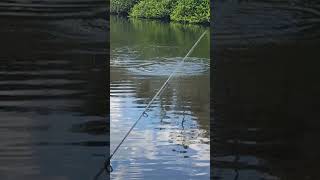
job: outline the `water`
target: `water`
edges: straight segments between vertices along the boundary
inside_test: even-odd
[[[0,179],[5,180],[23,179],[30,180],[87,180],[92,178],[100,168],[107,150],[106,133],[107,126],[106,121],[107,107],[106,103],[105,88],[107,77],[105,69],[107,56],[107,35],[108,29],[106,16],[101,16],[101,10],[106,10],[103,3],[99,2],[61,1],[43,1],[39,2],[23,1],[6,1],[0,3],[0,40],[0,142]]]
[[[234,179],[238,180],[283,179],[297,180],[306,179],[319,179],[318,167],[320,158],[319,153],[320,148],[316,140],[320,137],[319,130],[319,90],[318,79],[319,55],[318,51],[320,43],[319,38],[319,4],[307,1],[232,1],[216,1],[216,12],[217,20],[212,38],[213,44],[212,52],[217,71],[213,73],[214,87],[213,91],[214,109],[212,131],[213,179]]]
[[[142,119],[119,150],[112,161],[114,170],[111,174],[111,179],[200,179],[209,179],[210,175],[209,110],[210,85],[209,78],[210,71],[209,48],[209,35],[206,36],[188,59],[183,67],[170,83],[168,87],[156,101],[148,113],[148,117]],[[111,151],[112,151],[142,112],[149,101],[175,68],[177,64],[185,55],[203,32],[209,28],[192,25],[185,25],[147,20],[131,20],[112,16],[110,23],[111,43],[110,76],[110,111],[111,115],[110,128]]]

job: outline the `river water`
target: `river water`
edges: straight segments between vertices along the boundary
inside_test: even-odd
[[[212,119],[211,144],[213,148],[209,149],[209,39],[205,39],[194,52],[182,70],[152,107],[148,117],[141,121],[120,149],[112,163],[114,169],[111,179],[209,179],[209,152],[212,156],[212,179],[288,179],[292,180],[311,179],[320,179],[318,171],[319,153],[319,96],[320,89],[317,83],[319,74],[319,3],[305,0],[255,1],[216,0],[215,5],[211,50],[215,64],[213,93],[214,115]],[[108,110],[105,89],[108,75],[105,70],[108,53],[108,31],[105,1],[48,1],[8,0],[0,3],[0,49],[0,179],[7,180],[25,179],[30,180],[84,180],[91,179],[100,168],[107,150],[107,133],[106,115]],[[205,28],[197,26],[162,23],[155,21],[130,20],[112,17],[111,30],[111,75],[110,79],[111,145],[112,151],[138,116],[149,99],[156,91]]]
[[[210,153],[209,130],[210,125],[209,108],[210,87],[209,76],[210,72],[209,49],[209,32],[187,60],[183,67],[172,80],[167,88],[155,102],[148,113],[148,117],[142,119],[119,150],[112,161],[114,170],[111,174],[111,179],[173,179],[210,179]],[[110,24],[111,46],[110,73],[110,111],[111,115],[110,130],[111,151],[113,151],[122,138],[139,116],[148,102],[166,80],[177,64],[186,54],[199,37],[208,27],[170,23],[147,20],[132,20],[111,16]]]
[[[212,129],[212,179],[252,180],[269,179],[267,180],[282,179],[287,180],[320,179],[319,171],[320,149],[316,139],[320,138],[319,127],[319,97],[320,88],[318,79],[319,75],[320,9],[319,3],[315,1],[283,1],[248,1],[216,0],[215,5],[212,41],[212,59],[215,64],[213,75],[214,86],[213,91],[214,111]]]
[[[108,24],[106,15],[101,15],[107,13],[105,2],[95,1],[20,1],[5,1],[0,3],[0,40],[0,157],[0,180],[7,180],[23,179],[28,180],[85,180],[92,179],[100,168],[107,151],[106,133],[107,125],[106,121],[107,113],[107,108],[105,88],[107,82],[106,67],[106,60],[108,56],[107,44]]]

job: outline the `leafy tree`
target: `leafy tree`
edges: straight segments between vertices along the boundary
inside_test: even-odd
[[[128,13],[134,5],[135,3],[136,5],[137,0],[111,0],[110,3],[110,11],[111,13],[122,14],[128,14]]]
[[[210,4],[209,0],[111,0],[111,5],[110,9],[111,13],[121,14],[125,14],[135,18],[142,18],[161,19],[165,19],[179,22],[190,23],[209,23],[210,19]]]
[[[170,16],[173,21],[185,22],[196,23],[209,23],[210,19],[210,4],[209,0],[180,0]]]
[[[178,0],[140,0],[139,3],[134,6],[130,14],[130,16],[134,17],[147,18],[159,18],[168,19],[170,18],[170,14],[175,6],[177,1]]]

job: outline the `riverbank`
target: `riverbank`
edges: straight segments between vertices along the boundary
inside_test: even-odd
[[[209,25],[210,21],[210,5],[209,0],[184,0],[180,1],[174,0],[142,0],[138,1],[134,0],[110,0],[110,13],[114,15],[118,15],[125,16],[132,18],[157,19],[163,21],[170,21],[182,23],[196,24]]]

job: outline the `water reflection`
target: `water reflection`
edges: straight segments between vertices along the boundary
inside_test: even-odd
[[[111,175],[111,179],[161,179],[165,178],[174,179],[209,179],[209,155],[210,151],[209,142],[209,37],[206,37],[188,60],[186,65],[173,80],[153,105],[146,118],[142,119],[120,149],[112,163],[114,171]],[[111,74],[110,81],[111,141],[111,149],[112,151],[142,111],[150,99],[162,85],[177,63],[185,54],[206,28],[199,26],[186,26],[179,24],[162,23],[157,21],[131,20],[111,16]]]
[[[220,1],[217,8],[230,7],[225,10],[221,16],[229,21],[219,22],[221,27],[217,26],[213,41],[215,42],[213,51],[216,67],[214,74],[214,99],[213,148],[213,179],[315,179],[320,179],[317,169],[320,158],[318,145],[313,139],[319,137],[318,129],[319,125],[316,120],[319,114],[315,110],[319,105],[318,97],[319,88],[317,84],[318,70],[318,63],[319,31],[315,28],[319,25],[314,20],[319,18],[317,6],[312,7],[299,1],[283,1],[277,2],[265,1],[261,2],[253,1]],[[234,25],[239,28],[229,28]],[[228,38],[227,34],[231,35],[232,38]],[[265,12],[267,6],[269,13]],[[231,21],[236,23],[230,25]]]
[[[107,126],[106,122],[107,104],[106,106],[105,84],[107,77],[105,69],[106,65],[107,49],[106,44],[108,27],[105,16],[90,15],[80,19],[82,11],[76,8],[82,6],[83,11],[94,13],[89,7],[100,6],[96,3],[78,3],[74,1],[69,3],[57,2],[45,2],[11,1],[0,3],[1,12],[0,17],[1,28],[0,29],[1,47],[0,60],[0,174],[0,179],[24,179],[29,180],[46,179],[59,180],[57,179],[84,180],[91,179],[100,167],[106,153],[106,130]],[[67,13],[70,19],[41,19],[42,15],[47,16],[62,16]],[[74,4],[76,15],[71,12]],[[54,10],[61,11],[53,13]]]

